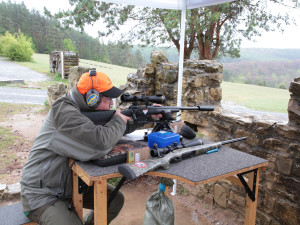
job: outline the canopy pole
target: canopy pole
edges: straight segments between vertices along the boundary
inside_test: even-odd
[[[181,26],[180,27],[181,31],[180,36],[180,43],[179,62],[178,81],[178,85],[177,102],[177,106],[181,107],[182,95],[182,84],[183,72],[184,52],[184,47],[185,33],[186,13],[186,0],[182,0],[181,22]],[[177,180],[175,179],[173,179],[174,184],[173,185],[173,190],[171,194],[175,196],[176,195],[177,185]],[[180,119],[180,113],[181,112],[177,113],[177,121],[181,120]]]
[[[182,4],[181,19],[181,25],[180,30],[181,28],[180,39],[180,45],[179,62],[178,81],[178,87],[177,102],[177,106],[181,107],[182,95],[182,83],[183,71],[184,53],[184,48],[185,32],[186,14],[186,0],[182,0]]]

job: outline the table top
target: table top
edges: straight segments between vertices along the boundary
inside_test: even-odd
[[[190,181],[195,182],[199,182],[235,172],[237,171],[244,172],[251,169],[263,167],[267,166],[267,160],[242,152],[231,148],[226,146],[222,146],[218,152],[207,154],[200,155],[195,157],[189,158],[176,163],[171,164],[169,169],[166,170],[162,169],[158,169],[154,171],[158,173],[164,174],[168,177],[181,177]],[[92,177],[98,177],[118,173],[118,165],[106,167],[100,167],[92,163],[84,163],[79,161],[75,163],[84,170],[86,174]]]

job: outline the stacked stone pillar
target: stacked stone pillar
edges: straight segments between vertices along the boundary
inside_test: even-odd
[[[289,90],[291,93],[291,97],[289,101],[288,106],[289,123],[291,126],[295,126],[300,127],[300,77],[296,77],[293,82],[291,82],[289,89]]]

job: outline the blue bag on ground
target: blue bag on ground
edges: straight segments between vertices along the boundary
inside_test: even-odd
[[[166,178],[162,178],[159,190],[151,194],[146,203],[146,210],[143,225],[174,225],[174,207],[172,202],[164,193],[166,186],[172,186],[174,182],[170,179]]]

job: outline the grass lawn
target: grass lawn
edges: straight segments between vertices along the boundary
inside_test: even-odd
[[[50,73],[49,66],[49,55],[47,54],[41,54],[35,53],[32,58],[33,58],[33,61],[31,62],[18,62],[18,64],[19,64],[26,67],[31,68],[31,69],[41,73],[48,74]]]
[[[258,110],[276,112],[286,113],[289,98],[290,98],[288,90],[265,87],[238,83],[222,82],[223,98],[224,101],[228,101],[254,109]],[[106,73],[111,79],[114,85],[118,87],[125,84],[127,80],[127,75],[130,73],[135,73],[137,69],[123,67],[100,62],[82,59],[79,59],[79,65],[87,67],[93,67],[97,70]],[[36,71],[46,74],[52,78],[51,81],[40,83],[38,85],[45,89],[50,85],[58,81],[65,82],[63,83],[67,84],[67,80],[61,80],[60,77],[56,77],[49,72],[49,54],[37,54],[37,53],[33,55],[33,62],[25,62],[19,64],[30,68]]]
[[[246,84],[235,83],[227,82],[222,82],[222,87],[223,95],[222,99],[225,101],[228,101],[254,109],[264,111],[276,112],[287,113],[287,108],[290,95],[289,91],[284,89],[271,88]]]
[[[129,73],[136,73],[137,69],[124,67],[110,64],[99,62],[89,60],[81,59],[79,60],[79,64],[80,66],[91,67],[95,67],[97,71],[100,71],[106,73],[110,78],[114,86],[118,87],[121,85],[122,85],[126,84],[127,80],[127,77]]]
[[[94,61],[82,59],[79,59],[79,66],[88,67],[92,67],[96,68],[97,71],[100,71],[106,73],[110,78],[115,86],[120,87],[118,86],[122,85],[126,84],[127,80],[127,75],[130,73],[134,73],[138,70],[137,69],[129,68],[110,64]],[[33,58],[33,62],[19,62],[20,65],[31,68],[31,69],[36,71],[42,73],[46,74],[52,78],[53,78],[55,82],[59,81],[63,82],[67,85],[67,80],[62,80],[58,78],[54,79],[54,77],[55,77],[55,75],[50,73],[49,66],[49,55],[47,54],[41,54],[35,53],[32,58]],[[54,83],[52,81],[46,83],[46,85],[40,84],[38,85],[44,88]]]

